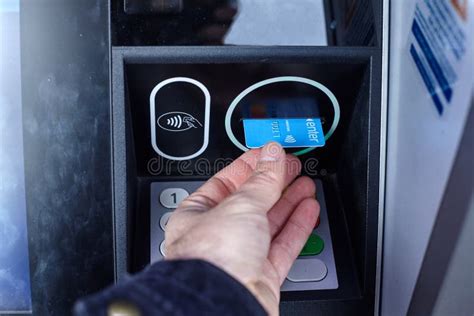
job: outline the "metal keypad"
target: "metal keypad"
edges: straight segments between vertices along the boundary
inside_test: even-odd
[[[316,235],[315,242],[323,242],[324,247],[314,255],[310,252],[306,255],[299,257],[290,271],[287,279],[283,284],[281,290],[288,291],[334,289],[338,288],[338,283],[332,243],[329,226],[323,188],[322,184],[320,180],[315,180],[317,188],[317,196],[320,206],[320,221],[312,233]],[[151,184],[150,204],[151,206],[150,213],[150,254],[151,262],[163,260],[165,251],[164,247],[165,227],[168,220],[174,210],[184,198],[199,188],[205,182],[199,181],[188,182],[155,182]]]

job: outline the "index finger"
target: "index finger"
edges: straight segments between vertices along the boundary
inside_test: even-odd
[[[260,156],[261,148],[247,151],[229,165],[220,171],[205,183],[201,187],[182,202],[177,211],[190,209],[199,210],[207,210],[214,207],[237,190],[254,174]],[[285,156],[286,164],[292,167],[287,170],[284,182],[285,187],[292,182],[301,169],[301,164],[295,156],[288,154]]]
[[[256,166],[260,153],[260,149],[254,149],[246,152],[211,178],[185,200],[181,204],[178,210],[193,208],[194,209],[208,209],[213,207],[225,198],[237,190],[252,174]]]

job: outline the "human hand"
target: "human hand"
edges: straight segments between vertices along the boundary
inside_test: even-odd
[[[166,227],[165,238],[166,259],[200,259],[205,260],[221,268],[243,284],[253,293],[270,315],[277,315],[280,296],[280,287],[311,232],[319,215],[319,205],[315,198],[315,184],[309,177],[297,177],[301,170],[301,164],[295,156],[287,155],[278,143],[270,143],[261,149],[251,150],[244,154],[209,180],[199,189],[182,202],[170,218]]]

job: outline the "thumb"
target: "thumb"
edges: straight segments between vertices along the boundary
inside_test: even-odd
[[[268,212],[272,207],[280,198],[283,190],[286,184],[287,165],[285,152],[279,143],[271,142],[262,147],[258,162],[253,173],[245,183],[241,185],[239,189],[229,199],[231,203],[238,203],[235,205],[243,205],[242,210],[253,212]]]

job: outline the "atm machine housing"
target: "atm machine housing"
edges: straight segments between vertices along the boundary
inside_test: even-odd
[[[222,89],[213,88],[210,94],[220,94],[217,100],[234,97],[247,86],[269,75],[306,75],[324,84],[336,95],[341,109],[341,120],[338,128],[326,146],[307,153],[303,160],[313,156],[319,160],[318,173],[311,175],[323,182],[339,285],[338,289],[282,292],[281,310],[283,314],[320,313],[335,315],[364,315],[378,313],[379,287],[385,156],[385,135],[386,103],[384,99],[386,38],[385,29],[387,6],[383,1],[349,1],[337,0],[324,2],[328,41],[328,46],[228,46],[201,40],[193,31],[191,12],[186,11],[186,0],[182,12],[157,12],[146,6],[133,6],[136,1],[112,0],[111,5],[112,79],[112,117],[115,275],[117,281],[127,274],[138,271],[150,262],[150,183],[166,181],[204,181],[210,176],[151,173],[147,165],[150,159],[157,158],[149,142],[148,97],[152,87],[165,78],[183,74],[202,74],[208,72],[219,77],[220,83],[233,88],[228,94]],[[210,140],[207,150],[212,157],[218,156],[223,147],[231,159],[242,153],[224,138],[217,144]],[[321,116],[331,120],[332,110],[322,98],[320,104]],[[211,125],[225,125],[218,113],[211,112]],[[240,73],[233,77],[233,69]]]

